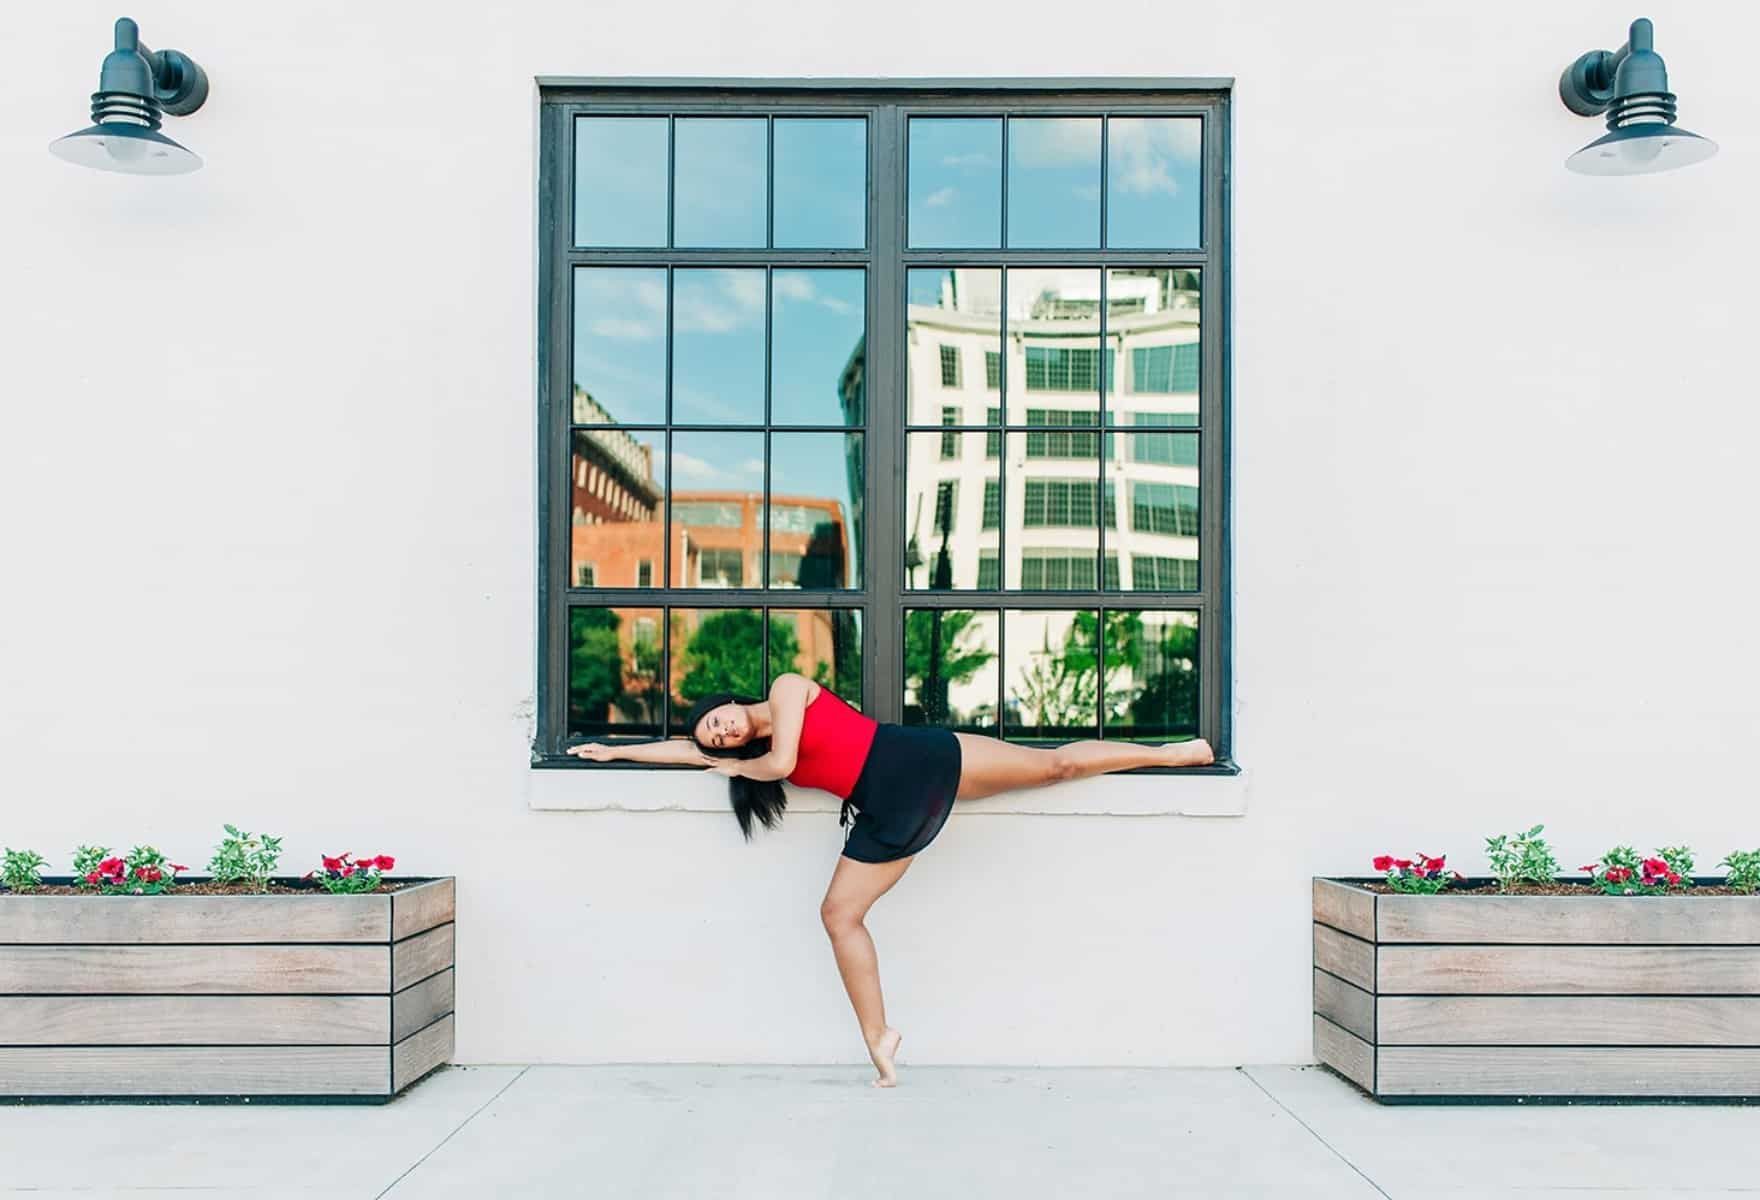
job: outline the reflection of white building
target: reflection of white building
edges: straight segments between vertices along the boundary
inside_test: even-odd
[[[1002,272],[991,267],[912,273],[906,389],[912,425],[966,426],[1001,423],[1005,381],[1010,431],[912,432],[907,450],[904,528],[917,547],[907,588],[933,589],[943,544],[953,589],[1006,587],[1033,590],[1184,591],[1198,586],[1199,299],[1196,272],[1172,269],[1110,269],[1102,328],[1100,268],[1009,268],[1006,328],[1002,320]],[[1018,632],[1035,645],[1061,643],[1069,617],[1052,616]],[[994,675],[957,687],[949,702],[960,711],[995,695]],[[1102,377],[1109,379],[1104,446],[1100,431]],[[1106,526],[1104,567],[1098,554],[1102,519]],[[1017,632],[1010,618],[1011,661]]]

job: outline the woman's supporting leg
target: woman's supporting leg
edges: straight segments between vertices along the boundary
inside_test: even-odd
[[[897,1081],[893,1060],[902,1036],[886,1023],[875,946],[863,920],[871,905],[897,882],[912,861],[909,857],[885,863],[867,863],[840,856],[821,909],[822,922],[831,940],[838,967],[869,1052],[879,1074],[874,1086],[893,1087]]]
[[[1215,761],[1210,745],[1202,739],[1159,745],[1114,741],[1087,740],[1050,748],[1020,746],[982,735],[958,733],[962,757],[958,799],[973,799],[1143,766],[1197,766]]]

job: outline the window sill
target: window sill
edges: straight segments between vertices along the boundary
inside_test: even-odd
[[[1234,763],[1221,762],[1200,768],[1150,768],[963,803],[961,813],[1136,816],[1167,815],[1199,817],[1245,815],[1251,774]],[[726,813],[729,807],[723,779],[693,767],[624,763],[593,763],[569,756],[535,760],[526,775],[528,808],[540,811],[668,811]],[[789,812],[839,813],[838,799],[820,790],[788,788]]]

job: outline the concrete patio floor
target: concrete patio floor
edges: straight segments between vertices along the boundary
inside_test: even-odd
[[[477,1067],[445,1069],[386,1107],[144,1106],[0,1106],[0,1200],[217,1195],[278,1200],[473,1197],[879,1198],[1268,1196],[1339,1197],[1703,1197],[1760,1194],[1760,1108],[1702,1106],[1381,1108],[1315,1067],[1253,1067],[1240,1070],[933,1068],[902,1065],[903,1087],[887,1092],[865,1086],[869,1072],[851,1067]]]

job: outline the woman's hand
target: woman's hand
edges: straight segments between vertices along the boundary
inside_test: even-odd
[[[607,762],[616,760],[619,756],[615,747],[601,743],[593,743],[589,742],[569,748],[567,752],[571,755],[596,762]]]
[[[733,758],[724,758],[705,755],[708,767],[711,772],[734,778],[741,777],[743,773],[741,768],[744,764],[744,760]]]

